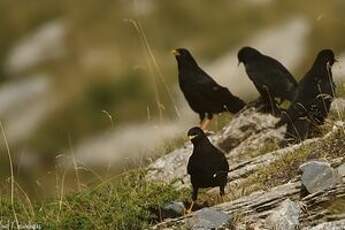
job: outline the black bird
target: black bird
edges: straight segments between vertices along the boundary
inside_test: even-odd
[[[298,83],[286,68],[278,61],[272,58],[261,53],[257,50],[253,48],[249,47],[244,47],[239,50],[238,55],[238,62],[244,64],[247,75],[254,84],[265,104],[266,105],[272,108],[274,115],[277,111],[275,98],[277,98],[281,101],[286,100],[293,101],[296,95]]]
[[[281,120],[277,123],[276,127],[288,123],[286,137],[290,139],[294,142],[298,142],[308,138],[312,128],[323,124],[328,115],[331,104],[335,96],[335,90],[336,86],[332,76],[331,68],[336,61],[335,56],[333,51],[329,49],[324,49],[319,52],[311,68],[299,83],[297,92],[297,96],[295,100],[288,109],[287,113],[282,116]]]
[[[220,195],[222,196],[225,194],[224,189],[227,183],[227,175],[229,171],[229,165],[225,157],[224,153],[213,145],[211,143],[203,131],[203,130],[198,127],[194,127],[188,131],[188,135],[193,145],[193,150],[192,154],[189,159],[187,167],[187,171],[190,176],[193,190],[192,195],[192,202],[191,206],[189,210],[191,211],[194,203],[197,199],[198,191],[199,188],[215,187],[219,186],[220,190]]]
[[[212,118],[214,114],[216,114],[227,111],[233,113],[237,113],[245,106],[245,102],[231,93],[228,89],[220,85],[199,67],[197,63],[188,50],[183,48],[172,50],[177,60],[178,68],[178,75],[179,85],[188,103],[193,111],[199,114],[200,120],[200,126],[205,129]]]

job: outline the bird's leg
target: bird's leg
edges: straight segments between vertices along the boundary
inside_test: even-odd
[[[220,194],[220,198],[219,203],[224,203],[224,194]]]
[[[189,208],[190,209],[185,210],[184,215],[187,215],[191,213],[192,211],[193,205],[194,207],[194,201],[192,200],[191,204]]]
[[[224,194],[225,196],[224,186],[220,186],[220,194],[221,202],[224,203]]]
[[[279,114],[279,109],[277,107],[275,99],[274,99],[270,93],[269,88],[265,85],[262,87],[265,89],[267,96],[268,101],[271,108],[272,114],[275,116]]]
[[[203,124],[202,123],[201,129],[203,129],[206,134],[209,133],[207,129],[207,128],[209,124],[212,120],[213,118],[213,114],[209,113],[207,114],[207,118]]]
[[[278,100],[277,104],[280,105],[284,102],[284,99],[280,98],[279,97],[279,102]]]
[[[196,200],[197,200],[198,190],[200,188],[196,187],[193,186],[192,197],[192,201],[190,206],[189,209],[185,210],[184,214],[185,212],[185,216],[186,215],[192,212],[192,209]]]
[[[204,130],[205,133],[207,133],[207,127],[211,121],[212,120],[207,118],[205,121],[205,122],[202,123],[200,128]]]
[[[205,114],[201,113],[199,114],[200,122],[200,128],[202,128],[205,122],[205,116],[206,118]]]

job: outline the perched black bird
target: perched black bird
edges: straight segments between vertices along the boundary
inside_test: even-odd
[[[227,111],[232,113],[236,113],[242,109],[245,105],[245,102],[235,96],[226,88],[220,85],[198,66],[197,62],[195,61],[190,52],[186,49],[180,48],[172,51],[176,58],[178,66],[178,78],[180,87],[188,103],[194,112],[198,113],[200,118],[200,124],[203,129],[205,129],[212,118],[214,114],[216,114]],[[207,117],[205,122],[206,115]]]
[[[224,188],[227,183],[227,175],[229,170],[229,166],[227,161],[223,152],[215,147],[208,139],[203,130],[198,127],[194,127],[188,131],[188,135],[193,145],[193,151],[190,157],[188,162],[187,171],[190,176],[193,190],[192,195],[192,204],[190,210],[192,209],[194,202],[197,198],[199,188],[215,187],[219,186],[220,190],[220,195],[223,196],[224,194]]]
[[[272,58],[261,53],[257,50],[253,48],[249,47],[242,47],[238,53],[238,58],[239,64],[242,63],[244,64],[246,72],[250,79],[254,84],[256,88],[260,94],[263,100],[266,105],[272,107],[273,111],[271,112],[276,113],[276,103],[275,98],[282,100],[280,101],[286,100],[293,101],[296,95],[298,83],[286,68],[278,61]]]
[[[329,49],[324,49],[319,52],[311,68],[302,79],[299,84],[297,92],[297,96],[295,100],[288,109],[287,113],[283,115],[281,119],[276,126],[280,126],[287,123],[288,124],[287,129],[286,138],[290,138],[294,142],[303,140],[307,138],[313,127],[323,124],[328,115],[331,104],[335,96],[335,89],[336,87],[332,75],[331,68],[336,61],[335,56],[333,51]]]

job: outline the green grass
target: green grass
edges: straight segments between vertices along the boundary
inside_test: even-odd
[[[179,200],[184,201],[189,194],[189,190],[182,190],[178,191],[172,184],[168,184],[156,182],[149,182],[145,180],[145,172],[142,170],[135,170],[120,175],[113,179],[90,187],[79,193],[75,193],[65,196],[61,200],[57,198],[43,201],[33,204],[31,209],[26,200],[16,194],[14,207],[19,223],[23,224],[36,223],[41,224],[44,229],[142,229],[154,223],[159,219],[153,210],[157,210],[164,204],[170,201]],[[0,214],[2,223],[13,222],[14,220],[11,203],[5,194],[2,194],[0,201]]]
[[[268,153],[279,149],[279,143],[275,140],[268,140],[267,142],[262,145],[258,146],[260,147],[256,149],[253,149],[246,151],[240,155],[244,156],[252,158]]]
[[[330,160],[331,159],[343,157],[345,153],[345,130],[341,127],[339,130],[335,132],[325,140],[321,142],[317,143],[313,146],[311,150],[313,154],[312,155],[313,158],[321,158]]]
[[[337,82],[336,83],[336,96],[339,97],[345,97],[345,82],[339,81]]]
[[[268,166],[263,167],[250,179],[254,182],[259,184],[262,189],[271,188],[283,184],[287,182],[291,179],[298,175],[298,169],[301,164],[305,162],[308,157],[310,153],[310,149],[307,147],[303,147],[296,151],[291,152],[279,158],[279,159]]]
[[[298,169],[301,164],[305,162],[311,152],[309,146],[305,146],[300,149],[295,151],[290,152],[268,165],[260,167],[257,171],[252,174],[243,182],[236,186],[230,190],[234,191],[227,196],[227,200],[234,200],[239,198],[250,194],[256,191],[263,190],[267,191],[271,188],[286,183],[293,178],[298,175]]]
[[[345,198],[343,197],[339,198],[337,198],[328,202],[325,203],[327,204],[323,204],[331,214],[341,214],[345,213]]]

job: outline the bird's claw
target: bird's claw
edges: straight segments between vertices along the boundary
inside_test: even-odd
[[[189,209],[184,209],[184,216],[189,215],[189,214],[193,212],[192,211],[189,207]]]
[[[184,211],[184,215],[187,215],[191,213],[192,211],[192,209],[194,205],[194,201],[193,200],[189,208],[187,210],[185,207]]]

